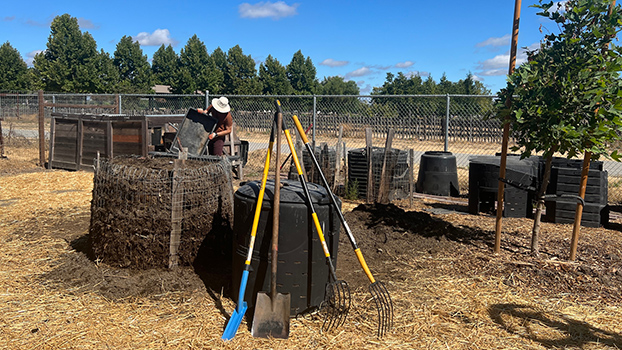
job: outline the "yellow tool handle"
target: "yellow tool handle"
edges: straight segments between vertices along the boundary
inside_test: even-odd
[[[296,115],[292,116],[296,126],[302,139],[305,144],[309,143],[309,141],[303,128],[301,123]]]
[[[356,248],[355,252],[360,264],[362,267],[371,283],[375,283],[375,280],[370,270],[367,265],[365,260],[360,250],[360,248]]]
[[[265,191],[268,174],[269,170],[270,160],[273,147],[273,142],[270,142],[268,150],[264,167],[261,186],[256,205],[257,206],[255,211],[251,233],[251,237],[248,250],[249,249],[245,263],[247,265],[251,265],[252,254],[254,246],[256,235],[257,230],[260,217],[262,204]]]

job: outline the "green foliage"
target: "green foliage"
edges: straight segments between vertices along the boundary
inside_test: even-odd
[[[259,78],[262,84],[263,90],[263,94],[272,95],[290,95],[293,93],[293,89],[287,77],[285,67],[276,59],[269,55],[264,62],[259,65]]]
[[[286,70],[287,77],[291,84],[296,95],[312,95],[317,93],[319,84],[316,77],[316,69],[311,61],[310,57],[305,58],[300,50],[294,54],[290,64],[287,65]]]
[[[622,20],[622,13],[618,5],[608,17],[610,1],[600,0],[570,0],[565,5],[565,11],[555,11],[553,1],[532,6],[542,10],[538,14],[553,21],[562,31],[557,34],[553,33],[545,36],[538,51],[528,52],[528,62],[519,67],[508,79],[508,86],[498,93],[497,118],[511,122],[513,135],[518,145],[514,150],[521,150],[523,157],[541,151],[546,158],[556,151],[571,158],[589,151],[596,157],[604,155],[614,159],[619,158],[616,151],[609,153],[608,144],[620,138],[618,131],[622,125],[622,82],[618,74],[622,67],[622,59],[619,48],[611,42],[619,31]],[[505,103],[508,99],[511,103],[508,108]]]
[[[10,43],[6,41],[0,48],[0,86],[2,90],[26,90],[31,88],[30,73],[29,75],[27,65],[21,57],[18,50],[12,47]]]
[[[96,83],[97,87],[97,91],[103,93],[119,93],[119,81],[120,77],[119,72],[112,59],[109,54],[102,49],[97,56],[95,62],[97,77]]]
[[[79,27],[77,18],[71,16],[66,13],[52,20],[51,33],[49,37],[46,50],[36,55],[34,61],[34,66],[36,70],[36,75],[41,81],[42,87],[47,91],[70,92],[98,92],[98,80],[97,64],[98,54],[95,41],[88,32],[82,33]]]
[[[172,89],[174,93],[194,94],[198,91],[204,91],[208,90],[213,93],[219,93],[222,89],[223,76],[222,72],[216,69],[215,63],[211,60],[204,43],[195,35],[188,40],[184,48],[182,48],[179,57],[178,70],[172,85]]]
[[[349,200],[355,200],[359,199],[359,192],[358,187],[359,189],[359,184],[357,179],[352,180],[354,181],[349,181],[346,183],[345,194],[345,198]]]
[[[255,62],[251,56],[252,55],[244,55],[240,45],[233,46],[235,47],[230,48],[227,54],[227,63],[224,76],[224,85],[225,89],[224,93],[242,95],[250,95],[261,94],[262,90],[262,85],[255,69]]]
[[[175,76],[178,69],[178,57],[170,44],[167,46],[161,45],[159,49],[154,53],[152,61],[152,71],[155,84],[168,85],[173,85]]]
[[[120,92],[131,93],[147,93],[152,91],[153,82],[152,81],[151,68],[149,64],[147,56],[143,54],[142,50],[139,43],[128,36],[123,36],[117,45],[114,54],[113,62],[119,72],[120,81],[118,87]]]

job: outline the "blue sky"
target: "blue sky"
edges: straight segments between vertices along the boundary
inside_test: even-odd
[[[150,59],[161,44],[172,44],[177,54],[194,33],[202,40],[210,53],[218,47],[226,51],[237,44],[259,64],[270,54],[286,66],[296,51],[301,50],[304,56],[309,56],[317,69],[317,77],[341,76],[358,84],[362,94],[370,93],[372,87],[383,85],[388,72],[430,76],[438,82],[444,72],[451,81],[462,79],[470,72],[494,93],[504,86],[508,67],[514,0],[444,1],[366,1],[312,0],[247,2],[237,1],[154,0],[150,1],[60,1],[31,0],[27,2],[5,1],[0,12],[0,43],[8,42],[21,53],[24,60],[30,64],[35,53],[45,49],[50,32],[50,24],[54,17],[67,13],[79,20],[80,28],[93,36],[98,46],[112,56],[119,41],[124,35],[130,36],[141,43],[142,50]],[[522,2],[518,47],[534,47],[553,24],[542,20],[530,6],[538,0]],[[524,62],[524,54],[520,49],[518,63]]]

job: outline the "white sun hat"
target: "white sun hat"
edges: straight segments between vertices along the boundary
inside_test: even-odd
[[[213,99],[212,101],[212,105],[218,112],[223,113],[227,113],[230,111],[230,107],[229,103],[228,98],[227,98],[223,96],[222,97]]]

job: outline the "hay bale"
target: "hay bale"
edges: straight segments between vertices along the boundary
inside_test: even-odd
[[[174,208],[180,213],[181,231],[177,253],[179,265],[191,265],[203,243],[218,249],[230,249],[226,242],[230,240],[233,215],[233,189],[230,162],[224,158],[210,161],[186,160],[180,168],[174,169],[172,160],[167,158],[117,157],[109,160],[103,160],[95,171],[90,230],[93,248],[96,258],[112,266],[130,267],[142,269],[168,266],[171,252],[171,232],[174,226],[172,215]]]

